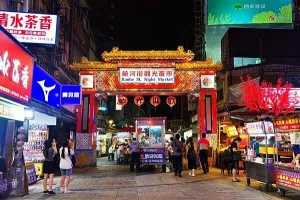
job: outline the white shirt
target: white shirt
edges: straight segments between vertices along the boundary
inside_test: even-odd
[[[64,148],[65,152],[65,158],[63,158],[61,157],[63,148],[62,146],[59,151],[60,155],[60,168],[63,169],[72,169],[73,165],[72,167],[72,162],[68,152],[68,148]],[[71,156],[74,155],[74,152],[71,148],[70,151]]]

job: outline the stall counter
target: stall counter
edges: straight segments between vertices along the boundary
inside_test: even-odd
[[[278,189],[279,187],[279,194],[282,196],[286,195],[285,194],[285,190],[287,190],[300,194],[300,170],[299,168],[295,169],[286,167],[278,166],[276,166],[276,185]]]

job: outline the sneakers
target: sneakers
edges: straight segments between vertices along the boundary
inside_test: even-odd
[[[193,177],[195,177],[195,174],[190,175]]]
[[[64,187],[60,187],[60,193],[64,193]]]
[[[48,189],[47,191],[43,191],[43,194],[48,194],[49,193]]]
[[[66,187],[64,191],[65,194],[70,193],[72,192],[70,191],[69,191]]]
[[[48,195],[55,195],[57,194],[52,191],[50,191],[49,190]]]
[[[189,172],[189,176],[192,176],[191,172]]]

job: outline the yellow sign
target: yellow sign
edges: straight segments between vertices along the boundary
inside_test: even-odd
[[[24,108],[13,104],[7,103],[3,101],[0,101],[0,117],[2,117],[6,118],[20,121],[24,121],[25,117]]]

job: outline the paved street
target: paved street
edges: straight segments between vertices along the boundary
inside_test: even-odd
[[[176,199],[224,199],[234,199],[249,200],[254,199],[258,200],[271,199],[299,199],[299,196],[287,194],[286,198],[279,197],[276,192],[268,193],[261,192],[257,183],[254,182],[251,187],[246,186],[245,178],[241,177],[242,183],[232,183],[231,178],[226,175],[222,175],[219,170],[213,169],[209,174],[205,175],[201,174],[200,170],[197,171],[196,177],[189,177],[186,170],[183,174],[184,178],[179,178],[174,176],[170,173],[160,173],[155,170],[147,170],[138,174],[128,172],[128,166],[107,165],[107,161],[101,159],[97,168],[86,170],[76,170],[77,172],[73,177],[70,188],[72,190],[72,194],[61,194],[54,196],[43,195],[41,183],[36,184],[30,187],[30,195],[20,198],[11,198],[14,199],[45,199],[49,200],[54,199],[82,199],[87,200],[91,199],[115,200],[141,200]],[[59,182],[59,176],[55,180],[56,193],[58,192]]]

